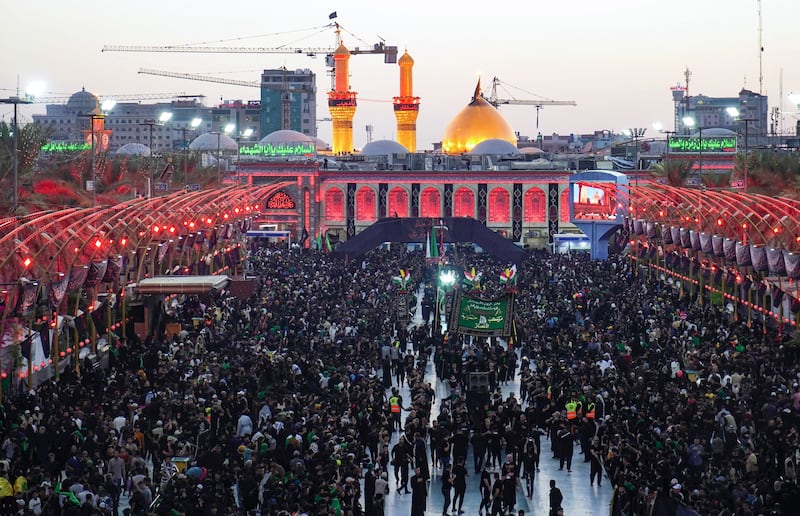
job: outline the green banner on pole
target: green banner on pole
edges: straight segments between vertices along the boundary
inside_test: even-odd
[[[501,336],[506,337],[511,335],[513,317],[514,299],[513,294],[507,294],[497,299],[487,300],[463,295],[459,292],[453,305],[449,327],[450,331],[461,334],[480,336]]]

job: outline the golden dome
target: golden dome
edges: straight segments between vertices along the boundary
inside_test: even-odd
[[[480,142],[490,139],[500,139],[516,145],[517,141],[516,136],[512,128],[495,107],[482,97],[479,79],[472,100],[469,105],[462,109],[450,122],[446,128],[442,141],[442,150],[447,154],[459,154],[471,151]]]
[[[409,55],[407,51],[405,51],[403,55],[399,58],[398,63],[400,65],[409,64],[413,66],[414,62],[413,58]]]
[[[340,46],[335,50],[334,55],[339,56],[350,56],[351,54],[350,52],[344,44],[340,44]]]

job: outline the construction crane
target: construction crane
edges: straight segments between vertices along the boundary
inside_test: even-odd
[[[560,101],[548,99],[536,99],[530,100],[511,98],[498,98],[497,93],[498,86],[508,86],[513,87],[530,95],[539,96],[504,82],[497,77],[493,77],[492,82],[492,87],[490,96],[485,99],[491,104],[496,107],[500,105],[532,105],[536,107],[536,127],[538,130],[539,124],[539,112],[542,107],[547,106],[577,106],[576,102],[571,100],[567,101]]]
[[[98,95],[97,97],[101,102],[105,100],[126,101],[140,101],[149,100],[170,99],[183,96],[186,96],[185,92],[175,92],[171,93],[130,94],[118,95]],[[63,104],[68,102],[71,96],[37,96],[26,103],[47,104]]]
[[[250,81],[234,79],[230,79],[209,75],[158,70],[146,68],[141,68],[137,71],[140,74],[192,80],[204,82],[210,82],[237,86],[261,88],[261,81]],[[358,100],[370,102],[380,102],[391,103],[392,99],[380,99],[360,98]]]
[[[233,79],[228,79],[220,77],[198,74],[174,72],[144,68],[140,68],[137,73],[141,74],[168,77],[192,80],[206,82],[211,82],[238,86],[259,88],[261,85],[260,81],[249,81]]]
[[[333,28],[336,35],[336,44],[335,48],[325,47],[299,48],[282,46],[278,47],[241,47],[186,45],[153,46],[139,45],[106,45],[102,48],[102,52],[144,52],[167,53],[207,53],[220,54],[227,53],[250,54],[298,54],[313,57],[323,53],[326,58],[326,65],[329,69],[328,73],[333,79],[335,72],[334,51],[342,44],[341,33],[343,29],[338,23],[334,22],[325,26],[325,28]],[[384,54],[384,64],[397,64],[398,46],[387,46],[383,40],[368,48],[355,47],[349,50],[351,55],[372,54]]]

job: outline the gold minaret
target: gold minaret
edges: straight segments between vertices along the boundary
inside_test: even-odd
[[[335,71],[335,89],[328,93],[328,103],[332,121],[332,152],[336,154],[353,152],[353,127],[352,123],[357,105],[356,99],[357,93],[350,90],[349,81],[349,67],[350,51],[341,43],[334,53]]]
[[[395,116],[397,121],[397,141],[405,147],[408,151],[412,153],[416,152],[416,121],[418,117],[420,98],[413,96],[413,86],[412,69],[415,62],[406,51],[398,61],[400,69],[400,95],[393,98]]]

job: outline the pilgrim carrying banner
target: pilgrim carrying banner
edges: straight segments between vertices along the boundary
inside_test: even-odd
[[[462,294],[457,291],[450,318],[449,330],[453,332],[466,335],[507,337],[511,335],[514,307],[514,296],[510,293],[492,300],[487,300]]]

